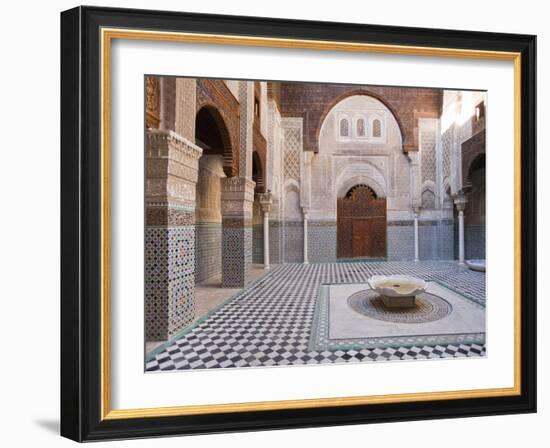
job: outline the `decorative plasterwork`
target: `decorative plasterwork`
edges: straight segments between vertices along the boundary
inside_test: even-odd
[[[353,158],[345,157],[347,158],[335,158],[333,168],[337,197],[343,197],[352,186],[359,184],[366,184],[374,190],[379,198],[388,196],[388,190],[385,172],[387,171],[387,162],[386,157],[378,157],[373,160],[361,157]]]
[[[243,216],[248,217],[252,215],[252,209],[254,198],[254,191],[255,183],[250,179],[243,177],[231,177],[221,179],[222,187],[222,196],[221,200],[222,204],[222,214],[224,218],[228,216]]]
[[[273,202],[273,198],[271,193],[267,192],[269,193],[262,193],[258,194],[258,198],[262,212],[267,213],[269,213]]]
[[[161,202],[165,201],[190,204],[194,203],[195,197],[195,186],[198,174],[198,161],[202,153],[202,149],[186,139],[171,131],[154,129],[149,129],[146,133],[146,155],[147,159],[146,192],[146,201],[151,202]]]
[[[458,211],[464,211],[466,207],[466,205],[468,201],[464,194],[465,193],[459,192],[453,196],[453,201]]]

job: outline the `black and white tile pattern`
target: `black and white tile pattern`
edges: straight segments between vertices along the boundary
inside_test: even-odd
[[[159,371],[192,369],[356,362],[389,360],[485,356],[485,345],[470,344],[366,349],[361,350],[309,351],[308,347],[317,297],[318,288],[321,283],[352,283],[364,282],[373,275],[405,274],[420,277],[427,281],[438,281],[481,305],[485,305],[485,274],[469,270],[453,262],[353,262],[349,263],[287,264],[276,267],[268,274],[241,291],[224,305],[148,358],[146,364],[146,371]]]

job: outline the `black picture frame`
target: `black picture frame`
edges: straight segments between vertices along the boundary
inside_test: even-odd
[[[536,36],[527,35],[292,20],[91,7],[78,7],[61,13],[61,352],[61,435],[80,441],[306,427],[536,412],[536,407],[536,49]],[[102,419],[101,386],[101,209],[100,31],[103,27],[309,40],[383,44],[521,53],[521,241],[521,324],[520,395],[510,396],[364,405],[155,417]]]

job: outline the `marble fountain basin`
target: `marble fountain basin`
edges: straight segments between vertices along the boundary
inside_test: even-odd
[[[415,297],[426,290],[427,286],[425,281],[416,277],[401,275],[393,275],[387,276],[377,275],[371,277],[368,281],[369,286],[380,295],[383,303],[387,308],[409,308],[415,306]]]
[[[476,271],[485,272],[486,270],[486,263],[485,259],[476,259],[472,260],[466,260],[466,263],[468,267],[472,270]]]

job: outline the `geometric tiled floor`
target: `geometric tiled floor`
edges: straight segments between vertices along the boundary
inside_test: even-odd
[[[222,280],[221,273],[203,281],[195,287],[196,318],[188,325],[192,325],[197,321],[207,314],[221,305],[230,297],[231,297],[243,288],[221,288]],[[266,275],[269,271],[265,270],[263,264],[252,264],[249,271],[249,283]],[[148,341],[146,344],[146,353],[149,353],[165,343],[165,341]]]
[[[485,345],[472,344],[377,348],[357,350],[313,351],[308,349],[319,284],[324,283],[355,283],[364,282],[373,275],[407,274],[443,284],[481,305],[485,306],[485,273],[470,270],[453,261],[415,262],[368,262],[297,264],[286,264],[278,266],[269,273],[244,289],[215,312],[148,356],[145,369],[149,372],[175,370],[330,363],[382,361],[473,356],[485,356]]]

